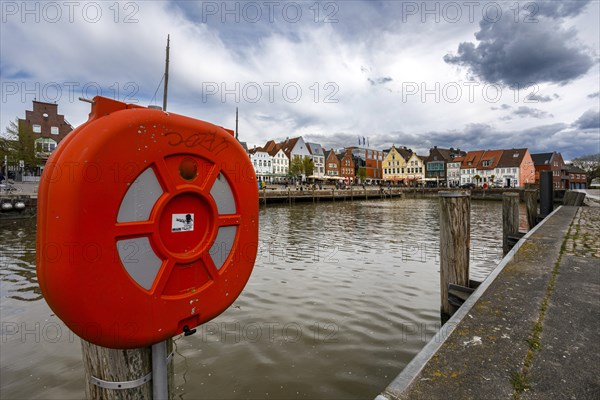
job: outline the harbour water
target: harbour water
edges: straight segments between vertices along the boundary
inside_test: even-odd
[[[199,328],[194,336],[176,338],[175,371],[176,399],[245,399],[249,398],[300,399],[330,398],[357,399],[374,398],[402,369],[439,329],[439,208],[437,199],[398,199],[312,204],[270,207],[260,211],[260,239],[259,254],[253,274],[245,290],[232,307],[220,316]],[[84,397],[80,342],[49,309],[40,294],[35,276],[35,220],[1,222],[0,228],[0,316],[1,322],[0,397],[4,399],[78,399]],[[471,279],[483,280],[501,259],[501,202],[473,202],[471,221]]]

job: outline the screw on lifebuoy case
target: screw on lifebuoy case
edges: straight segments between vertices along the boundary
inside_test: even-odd
[[[174,114],[127,104],[96,96],[89,121],[76,129],[64,140],[48,161],[40,183],[38,201],[37,271],[41,290],[51,308],[77,335],[94,344],[114,348],[133,348],[146,346],[186,332],[220,314],[236,299],[249,279],[257,253],[258,229],[258,195],[254,171],[244,150],[229,131],[209,123]]]

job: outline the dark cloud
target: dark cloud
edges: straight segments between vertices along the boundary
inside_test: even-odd
[[[390,77],[378,77],[380,78],[370,79],[372,78],[367,78],[371,85],[378,85],[385,84],[392,81],[393,79]]]
[[[548,96],[533,94],[529,94],[531,95],[526,96],[525,100],[531,102],[538,102],[543,103],[550,102],[552,101],[552,97]]]
[[[575,122],[574,125],[578,128],[583,130],[592,129],[596,129],[600,128],[600,111],[591,109],[582,114]]]
[[[507,104],[503,104],[499,107],[491,107],[491,110],[507,110],[511,108],[511,106]]]
[[[577,32],[574,28],[564,29],[553,19],[576,15],[586,5],[573,5],[569,1],[565,6],[548,4],[539,7],[539,16],[536,23],[526,23],[520,20],[516,22],[512,13],[506,12],[499,21],[493,23],[485,20],[480,21],[480,30],[474,34],[479,43],[466,42],[460,43],[456,55],[449,54],[444,57],[445,63],[466,67],[471,74],[491,83],[497,83],[509,86],[518,85],[522,87],[529,84],[547,82],[565,84],[585,74],[595,63],[588,51],[577,42]]]
[[[597,92],[589,94],[588,93],[587,97],[592,99],[595,98],[599,98],[600,96],[600,92]]]
[[[398,131],[385,134],[375,133],[361,135],[369,138],[371,148],[384,149],[389,148],[393,144],[397,146],[406,146],[421,155],[427,155],[430,148],[434,146],[446,148],[452,147],[464,150],[527,148],[533,153],[557,151],[561,152],[565,158],[570,159],[590,152],[590,149],[598,149],[598,130],[589,129],[589,125],[582,124],[587,127],[585,131],[579,126],[577,130],[571,125],[563,123],[555,123],[522,130],[510,131],[499,130],[489,124],[468,124],[463,129],[451,130],[408,133],[403,131]],[[316,134],[304,135],[305,140],[322,144],[326,148],[340,149],[344,147],[357,145],[357,133],[350,133],[340,132],[332,134]],[[596,111],[596,128],[598,125],[598,117]]]
[[[525,106],[521,106],[514,110],[512,114],[513,115],[523,118],[528,117],[536,118],[538,119],[552,117],[553,115],[545,111],[538,109],[530,107]]]

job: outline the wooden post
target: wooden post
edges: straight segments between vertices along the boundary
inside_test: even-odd
[[[448,284],[455,284],[468,287],[469,283],[470,228],[470,197],[468,192],[444,192],[439,192],[440,204],[440,271],[441,293],[441,310],[443,315],[450,316],[454,311],[448,299]]]
[[[291,190],[292,189],[288,188],[288,200],[290,207],[292,203],[291,196]]]
[[[153,395],[152,384],[150,377],[144,383],[137,387],[125,389],[101,387],[91,382],[95,378],[110,382],[121,382],[134,381],[144,377],[152,372],[151,347],[125,350],[113,349],[97,346],[81,339],[83,360],[86,380],[85,384],[86,398],[92,400],[102,399],[107,400],[119,400],[152,399]],[[168,365],[169,396],[171,400],[174,396],[174,372],[172,359]],[[167,354],[171,354],[173,347],[173,341],[169,338],[167,345]]]
[[[533,229],[536,224],[537,214],[538,216],[537,194],[537,190],[525,190],[525,195],[524,193],[527,214],[527,218],[529,229]]]
[[[353,190],[352,185],[350,185],[350,189],[351,199],[353,202]]]
[[[503,221],[503,254],[506,255],[510,250],[508,235],[516,235],[519,231],[519,197],[518,193],[506,192],[503,195],[502,213]]]
[[[312,191],[312,196],[313,204],[315,204],[315,190],[313,186]]]
[[[267,202],[266,193],[266,187],[263,187],[263,202],[266,209]]]
[[[335,202],[335,189],[332,189],[332,201]]]

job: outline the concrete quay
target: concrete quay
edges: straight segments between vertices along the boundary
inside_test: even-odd
[[[376,400],[430,399],[600,399],[600,239],[600,207],[560,207],[520,241],[483,283],[443,327],[440,331],[379,396]]]

